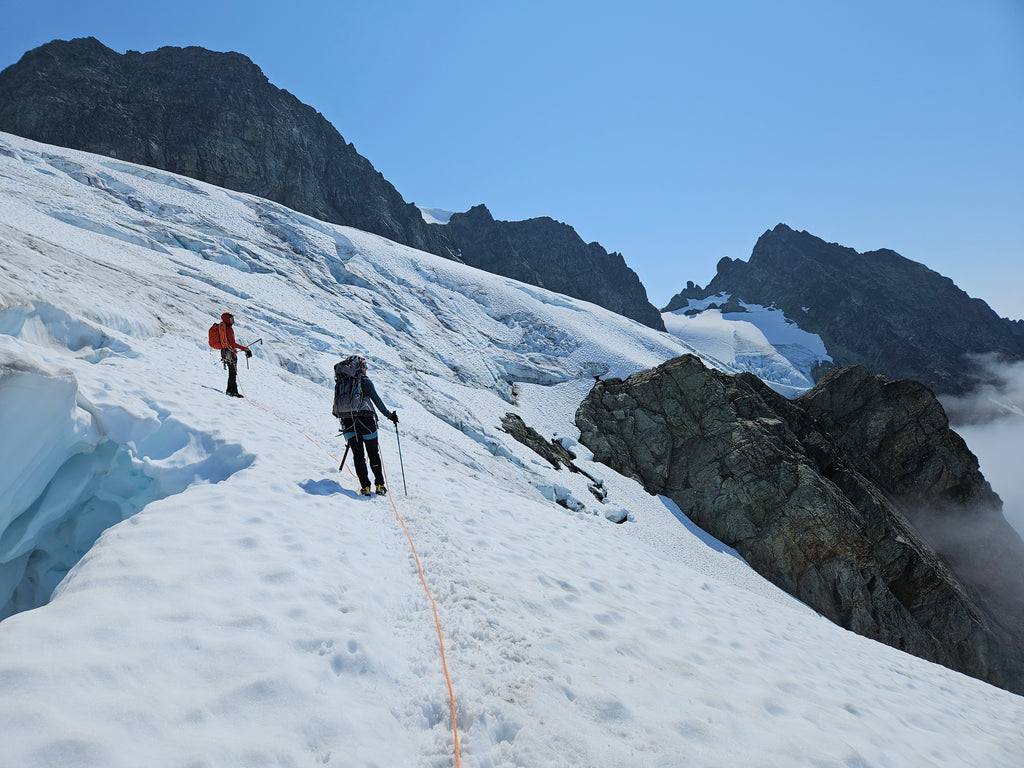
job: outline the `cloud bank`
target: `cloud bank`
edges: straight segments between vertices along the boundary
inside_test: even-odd
[[[1024,538],[1024,475],[1021,471],[1021,449],[1024,444],[1024,362],[1007,363],[991,357],[977,359],[979,370],[979,386],[971,395],[963,397],[943,397],[943,404],[949,416],[952,428],[961,435],[978,458],[982,472],[1003,501],[1005,517],[1020,535]]]

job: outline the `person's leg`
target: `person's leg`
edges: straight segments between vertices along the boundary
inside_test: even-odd
[[[370,468],[373,473],[375,484],[379,487],[384,485],[384,477],[379,449],[377,424],[374,414],[359,414],[358,429],[368,457]]]
[[[369,489],[370,485],[364,453],[364,443],[357,435],[350,443],[356,473],[359,480],[360,489]]]
[[[374,476],[375,484],[379,486],[384,486],[384,479],[381,459],[379,451],[378,441],[375,437],[374,439],[365,441],[366,450],[369,460],[370,467]]]
[[[369,488],[370,484],[364,452],[364,443],[359,433],[357,418],[351,417],[342,417],[342,424],[345,437],[353,457],[353,462],[361,490]]]
[[[222,349],[222,360],[228,372],[228,376],[226,393],[230,395],[238,395],[237,384],[237,357],[232,349]]]

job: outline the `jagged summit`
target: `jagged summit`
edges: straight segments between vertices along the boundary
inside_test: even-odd
[[[994,354],[1010,359],[1024,358],[1024,341],[1013,323],[996,315],[984,301],[967,296],[952,280],[887,248],[862,253],[779,223],[759,237],[748,262],[727,258],[718,261],[716,277],[703,289],[692,284],[674,297],[664,311],[680,310],[689,301],[722,293],[744,301],[776,307],[803,329],[820,336],[836,365],[861,364],[886,376],[918,380],[940,393],[961,394],[972,385],[971,355]]]
[[[646,292],[637,275],[626,264],[621,254],[608,252],[597,243],[585,243],[571,226],[548,217],[541,217],[515,222],[495,220],[485,205],[477,205],[465,213],[452,214],[446,226],[451,241],[461,248],[459,258],[472,266],[592,302],[659,330],[665,330],[659,311],[648,302]],[[538,259],[535,254],[544,254],[544,259]],[[601,279],[613,276],[615,280]]]

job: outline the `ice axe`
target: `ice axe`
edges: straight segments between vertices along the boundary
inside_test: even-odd
[[[256,344],[262,344],[263,342],[262,338],[258,338],[258,339],[252,342],[248,345],[246,345],[250,347]],[[249,369],[249,364],[248,360],[251,355],[251,354],[246,356],[246,360],[247,370]]]

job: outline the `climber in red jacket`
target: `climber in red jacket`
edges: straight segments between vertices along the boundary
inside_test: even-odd
[[[222,361],[228,372],[228,377],[226,394],[235,397],[244,397],[237,390],[237,350],[245,351],[247,359],[253,355],[249,348],[237,343],[234,336],[233,327],[234,318],[228,311],[221,314],[222,322],[217,325],[219,331],[221,344],[220,348]]]

